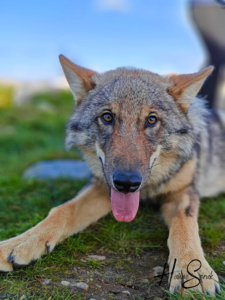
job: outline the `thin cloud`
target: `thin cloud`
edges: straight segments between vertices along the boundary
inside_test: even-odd
[[[129,0],[97,0],[97,4],[99,8],[103,10],[116,11],[124,12],[128,11],[130,7],[129,6]]]

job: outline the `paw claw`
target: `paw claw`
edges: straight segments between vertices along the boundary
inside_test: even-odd
[[[193,264],[187,271],[187,266],[190,266],[186,263],[179,263],[183,259],[180,259],[174,271],[174,276],[172,277],[170,290],[172,293],[176,293],[178,288],[183,294],[188,294],[188,291],[191,290],[197,293],[204,293],[209,296],[213,297],[220,292],[220,286],[218,282],[219,280],[217,275],[213,269],[209,265],[205,259],[201,259],[202,263],[201,268],[197,265]],[[208,274],[208,277],[204,276]],[[195,262],[195,260],[192,261]],[[183,281],[183,286],[182,284]]]
[[[215,284],[215,290],[217,294],[220,294],[220,286],[217,284]]]
[[[46,245],[46,250],[47,254],[50,253],[50,246],[49,242],[46,242],[45,247]]]
[[[174,294],[179,294],[180,288],[180,286],[175,286],[174,290]]]
[[[15,256],[14,255],[10,255],[8,259],[9,264],[10,263],[14,262],[15,258]]]
[[[51,252],[56,244],[57,236],[55,240],[50,228],[45,234],[46,229],[45,227],[42,228],[42,225],[37,225],[32,229],[14,238],[4,241],[0,242],[0,271],[6,272],[13,271],[13,268],[20,268],[25,266],[31,263],[36,260],[43,255]]]

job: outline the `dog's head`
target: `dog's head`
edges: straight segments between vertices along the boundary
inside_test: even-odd
[[[147,71],[130,68],[121,68],[101,74],[75,65],[62,55],[60,61],[67,79],[75,98],[76,104],[75,112],[68,123],[66,144],[68,148],[75,146],[81,149],[92,168],[93,173],[98,177],[106,181],[111,190],[111,197],[113,213],[118,221],[131,221],[135,216],[138,208],[140,191],[144,185],[160,186],[181,168],[181,166],[193,156],[193,148],[199,133],[202,129],[204,112],[198,100],[192,102],[206,78],[212,72],[213,66],[198,73],[186,75],[175,75],[162,76]]]

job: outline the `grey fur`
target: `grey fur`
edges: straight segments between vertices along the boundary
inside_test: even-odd
[[[225,151],[224,131],[221,124],[225,118],[221,115],[221,123],[213,117],[213,113],[206,110],[204,100],[194,98],[185,114],[167,91],[171,84],[168,78],[147,71],[130,68],[121,68],[101,74],[97,74],[92,78],[96,86],[85,95],[68,122],[67,129],[66,147],[70,148],[75,146],[81,149],[85,158],[91,167],[95,177],[112,187],[112,173],[117,169],[135,169],[142,175],[143,181],[141,188],[145,197],[153,197],[159,195],[163,185],[171,179],[189,159],[198,155],[200,159],[197,172],[197,188],[201,195],[205,196],[212,195],[224,190],[225,168],[224,169]],[[115,136],[114,126],[103,125],[99,119],[106,108],[115,113],[111,108],[116,104],[118,108],[115,117],[115,121],[118,127],[117,138],[127,143],[118,147],[117,158],[113,152]],[[156,112],[161,123],[159,129],[151,128],[144,129],[145,123],[143,116],[143,109]],[[176,154],[176,161],[171,164],[163,175],[160,166],[163,162],[162,156]],[[106,161],[103,166],[96,154],[96,141],[106,156]],[[151,169],[148,163],[152,154],[160,145],[161,149],[160,158],[156,158]],[[138,136],[144,133],[146,141],[145,145],[137,144]],[[145,158],[145,163],[141,163],[140,150]]]

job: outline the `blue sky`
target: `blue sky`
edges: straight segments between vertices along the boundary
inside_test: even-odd
[[[58,62],[58,55],[61,53],[77,63],[100,72],[122,66],[132,66],[149,70],[163,74],[169,72],[193,72],[199,69],[203,63],[205,54],[200,42],[188,18],[187,10],[188,0],[160,0],[156,1],[144,0],[42,0],[35,1],[27,0],[1,0],[0,25],[0,77],[4,77],[24,79],[35,79],[54,78],[62,74],[61,68]]]

